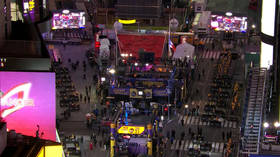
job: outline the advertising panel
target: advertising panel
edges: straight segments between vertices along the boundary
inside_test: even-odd
[[[18,133],[25,135],[32,136],[55,141],[56,140],[55,119],[56,114],[55,111],[55,74],[47,72],[0,72],[0,98],[1,96],[0,113],[1,117],[7,122],[7,130],[14,130]]]
[[[275,20],[276,1],[277,0],[263,0],[262,3],[262,9],[261,26],[261,32],[265,34],[273,37],[274,36]]]
[[[129,95],[129,90],[130,92],[129,88],[115,88],[113,87],[109,89],[109,94],[112,95]]]
[[[135,134],[139,135],[143,133],[145,131],[145,127],[141,126],[123,126],[119,128],[118,131],[119,134]]]
[[[213,15],[211,15],[211,28],[215,30],[216,31],[224,31],[241,32],[246,32],[247,28],[247,17],[240,17],[232,16],[234,17],[229,16]]]
[[[264,68],[268,68],[269,70],[270,65],[274,64],[273,63],[273,45],[270,45],[263,42],[261,42],[261,67]]]
[[[85,12],[71,12],[68,10],[63,10],[62,13],[55,13],[53,14],[52,23],[52,29],[64,29],[81,28],[85,28]]]

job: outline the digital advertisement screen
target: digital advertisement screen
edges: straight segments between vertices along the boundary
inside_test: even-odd
[[[276,1],[277,0],[263,0],[262,3],[262,9],[261,26],[261,32],[265,34],[273,37],[274,36],[275,20]]]
[[[85,12],[71,12],[67,10],[66,12],[65,10],[61,13],[55,13],[53,14],[52,25],[52,29],[63,29],[80,28],[85,28]]]
[[[239,32],[243,32],[245,33],[247,29],[247,17],[238,17],[232,16],[234,17],[229,16],[211,15],[211,28],[215,30],[216,31],[226,31]]]
[[[261,42],[261,67],[264,68],[268,68],[269,70],[270,65],[274,64],[273,63],[273,45],[270,45],[263,42]]]
[[[14,130],[18,133],[29,136],[36,136],[37,134],[40,138],[56,141],[56,127],[55,123],[56,119],[55,96],[55,73],[45,72],[0,72],[0,93],[1,99],[0,112],[1,116],[7,123],[7,130]]]

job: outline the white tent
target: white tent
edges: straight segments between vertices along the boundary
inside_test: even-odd
[[[195,47],[192,45],[188,43],[181,43],[183,44],[179,44],[176,48],[174,55],[173,53],[173,58],[176,59],[181,59],[179,58],[184,59],[182,58],[186,57],[190,59],[192,59],[194,56]]]

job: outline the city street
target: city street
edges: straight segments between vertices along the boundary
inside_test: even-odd
[[[183,156],[187,154],[189,148],[199,147],[194,142],[191,138],[190,130],[196,133],[198,129],[202,130],[203,141],[206,141],[210,143],[212,147],[211,153],[203,152],[203,154],[207,154],[211,156],[217,156],[222,157],[225,150],[225,146],[227,142],[226,137],[227,133],[231,133],[233,142],[236,146],[234,148],[234,152],[237,153],[239,138],[240,129],[239,126],[241,124],[235,121],[231,121],[225,120],[221,122],[221,128],[210,126],[210,122],[205,122],[201,120],[201,116],[191,115],[184,114],[185,110],[183,106],[180,112],[177,117],[170,122],[164,126],[164,135],[173,130],[177,132],[173,144],[169,144],[168,150],[165,151],[167,156],[179,156]],[[199,105],[199,115],[201,115],[206,112],[203,110],[205,106],[208,102],[208,96],[210,88],[212,81],[214,70],[217,63],[220,55],[223,51],[218,49],[219,50],[211,50],[207,52],[198,52],[198,66],[195,72],[194,80],[191,85],[191,93],[190,98],[187,103],[188,107],[187,111],[189,111]],[[232,62],[231,70],[233,73],[233,79],[241,83],[243,82],[243,72],[235,69],[241,69],[245,61],[239,59]],[[181,138],[180,138],[184,131],[185,135],[185,138],[179,142]],[[231,51],[243,50],[237,47]],[[240,51],[240,55],[244,54],[244,51]],[[200,74],[205,70],[205,74]],[[241,113],[237,114],[237,118],[241,115],[239,114]],[[183,126],[182,123],[182,118],[183,120]]]

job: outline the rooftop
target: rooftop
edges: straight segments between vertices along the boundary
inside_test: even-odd
[[[9,131],[8,134],[7,146],[4,151],[1,157],[12,157],[10,156],[17,157],[25,157],[29,156],[29,157],[37,155],[43,146],[52,146],[61,145],[60,143],[44,140],[29,136],[25,136],[20,134],[17,134],[13,131]]]

